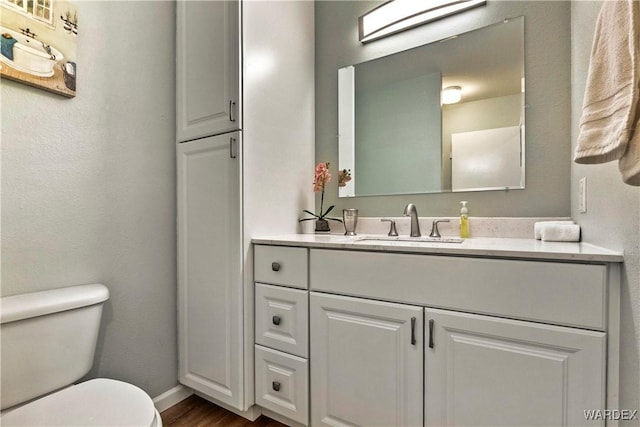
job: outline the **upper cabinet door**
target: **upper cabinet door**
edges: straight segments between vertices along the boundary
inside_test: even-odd
[[[377,301],[311,292],[310,300],[311,388],[311,425],[348,426],[421,426],[423,422],[422,414],[423,372],[423,318],[422,307],[418,307]]]
[[[200,1],[178,0],[177,5],[177,47],[176,90],[177,140],[181,142],[241,129],[240,80],[240,23],[240,5],[238,1]]]
[[[426,308],[425,391],[425,426],[548,426],[601,425],[604,421],[589,421],[585,419],[585,411],[605,408],[605,353],[606,335],[601,332],[576,329]]]

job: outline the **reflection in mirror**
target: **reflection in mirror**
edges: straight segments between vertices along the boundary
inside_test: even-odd
[[[340,198],[357,196],[516,189],[524,188],[524,17],[519,17],[433,43],[347,67],[338,70],[339,101],[339,169],[350,169],[353,178],[339,193]],[[441,95],[443,89],[458,85],[461,89],[461,101],[447,105]]]

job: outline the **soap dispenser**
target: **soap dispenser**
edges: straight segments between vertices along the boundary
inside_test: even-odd
[[[462,206],[460,212],[460,238],[470,238],[468,219],[468,214],[467,201],[460,201]]]

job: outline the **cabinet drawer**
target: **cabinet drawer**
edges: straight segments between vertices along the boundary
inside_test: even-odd
[[[255,245],[255,281],[265,283],[288,286],[305,289],[308,289],[307,270],[307,249],[293,247],[275,246]]]
[[[255,344],[255,398],[256,404],[304,425],[308,425],[309,410],[308,393],[308,360],[260,346]]]
[[[256,343],[303,357],[308,357],[308,292],[300,290],[260,284],[256,284],[255,289],[255,339]]]
[[[310,289],[356,296],[360,296],[484,314],[592,329],[604,330],[606,325],[606,266],[602,265],[515,260],[381,253],[312,249],[310,255]]]

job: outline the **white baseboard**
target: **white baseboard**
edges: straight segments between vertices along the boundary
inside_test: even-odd
[[[193,390],[180,384],[152,399],[157,410],[161,412],[180,402],[193,394]]]

